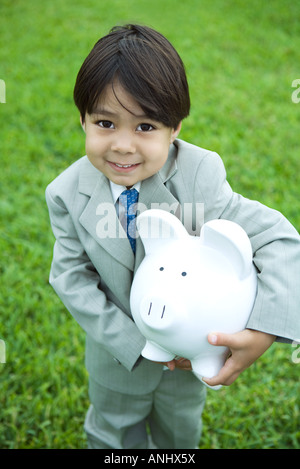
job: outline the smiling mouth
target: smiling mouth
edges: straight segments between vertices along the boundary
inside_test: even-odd
[[[136,166],[136,164],[129,164],[123,165],[116,163],[114,163],[115,165],[121,168],[128,168],[134,166]]]
[[[127,172],[130,171],[140,165],[138,164],[140,163],[134,164],[122,164],[124,165],[117,163],[113,162],[109,162],[109,165],[114,169],[117,171]]]

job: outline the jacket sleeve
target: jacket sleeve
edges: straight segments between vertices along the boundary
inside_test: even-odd
[[[138,359],[145,342],[132,319],[112,302],[108,300],[104,292],[99,289],[100,277],[83,248],[70,215],[63,203],[59,198],[51,195],[51,191],[48,185],[46,192],[46,197],[52,229],[56,240],[54,246],[52,262],[49,281],[52,286],[66,307],[78,323],[93,340],[100,344],[131,372]]]
[[[242,226],[249,236],[252,245],[253,255],[253,260],[257,270],[258,280],[258,289],[255,303],[247,328],[258,330],[277,336],[277,341],[288,342],[300,339],[300,237],[297,231],[285,217],[279,212],[269,208],[258,202],[247,199],[238,194],[233,192],[226,180],[226,172],[221,158],[216,154],[210,153],[199,166],[196,181],[197,192],[204,201],[205,221],[215,218],[224,218],[235,222]],[[211,181],[208,187],[207,181]]]

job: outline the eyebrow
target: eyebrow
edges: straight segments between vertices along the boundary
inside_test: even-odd
[[[97,108],[93,110],[92,109],[91,115],[95,115],[104,114],[110,116],[116,116],[117,114],[103,108]]]
[[[118,115],[118,114],[108,110],[104,108],[95,108],[91,113],[91,115],[103,115],[111,117],[117,117]],[[155,119],[152,119],[148,116],[145,114],[136,114],[130,111],[129,111],[135,118],[140,119],[144,119],[153,120]]]

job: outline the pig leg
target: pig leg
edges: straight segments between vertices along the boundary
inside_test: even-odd
[[[144,348],[142,351],[142,356],[152,361],[165,362],[173,360],[176,356],[174,354],[168,351],[154,342],[147,340]]]

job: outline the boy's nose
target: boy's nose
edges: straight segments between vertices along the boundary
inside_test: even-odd
[[[121,133],[123,134],[116,135],[116,137],[112,144],[111,149],[116,152],[123,154],[131,153],[135,153],[136,150],[134,142],[134,137],[129,134]]]

